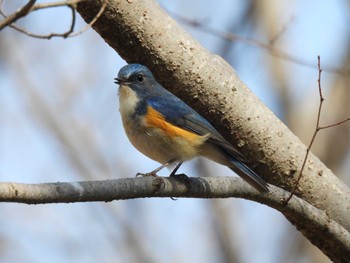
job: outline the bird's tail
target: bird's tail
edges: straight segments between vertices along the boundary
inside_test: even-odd
[[[267,182],[264,180],[246,165],[243,163],[237,160],[233,157],[229,158],[231,163],[234,165],[230,167],[229,168],[246,181],[252,186],[256,189],[261,192],[267,192],[269,191]]]
[[[238,175],[241,177],[254,188],[261,192],[269,192],[268,184],[258,175],[245,164],[247,161],[244,156],[231,145],[226,141],[218,135],[218,139],[211,138],[209,139],[211,143],[204,144],[202,151],[202,155],[205,157],[223,165],[227,166]]]

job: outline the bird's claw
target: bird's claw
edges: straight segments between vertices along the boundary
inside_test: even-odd
[[[154,177],[152,184],[157,190],[156,189],[156,194],[161,190],[165,188],[165,183],[163,179],[157,175],[155,171],[151,171],[153,172],[146,173],[142,173],[138,172],[135,177],[151,177],[149,176]]]
[[[135,177],[140,177],[138,176],[142,177],[146,177],[149,176],[158,177],[158,175],[156,173],[152,171],[153,172],[146,173],[142,173],[138,172]]]
[[[190,179],[186,174],[180,173],[182,174],[171,174],[170,177],[175,179],[176,180],[180,181],[185,184],[189,192],[191,189],[191,184]]]

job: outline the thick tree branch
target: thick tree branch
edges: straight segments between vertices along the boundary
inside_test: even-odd
[[[327,255],[334,260],[341,262],[341,258],[349,258],[350,250],[350,233],[336,222],[327,216],[326,212],[318,209],[308,203],[297,197],[293,197],[286,206],[283,201],[288,196],[288,192],[276,187],[272,186],[269,194],[260,194],[242,180],[243,179],[231,177],[181,178],[164,178],[144,177],[142,178],[133,178],[99,181],[91,181],[64,183],[25,184],[13,183],[0,183],[0,201],[5,202],[14,202],[31,204],[54,203],[84,202],[91,201],[106,201],[151,197],[175,197],[198,198],[225,198],[236,197],[243,198],[265,204],[278,210],[291,222],[295,221],[298,228],[319,247],[323,247],[328,254]],[[310,232],[309,228],[311,225],[314,231]],[[314,236],[310,238],[311,232]]]

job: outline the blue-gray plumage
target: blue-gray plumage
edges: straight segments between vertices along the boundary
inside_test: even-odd
[[[182,163],[195,157],[202,156],[221,164],[227,166],[258,190],[262,192],[268,191],[268,184],[246,165],[247,161],[245,157],[234,147],[227,141],[222,136],[211,124],[188,105],[180,99],[160,85],[149,70],[145,66],[138,64],[131,64],[123,67],[119,72],[115,82],[120,85],[119,92],[120,110],[124,128],[129,139],[134,146],[141,152],[152,159],[163,165],[150,174],[154,174],[164,167],[169,165],[178,164],[171,174],[173,176]]]

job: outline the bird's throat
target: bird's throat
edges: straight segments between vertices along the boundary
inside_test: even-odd
[[[136,92],[132,90],[132,89],[125,85],[120,85],[119,90],[119,104],[120,108],[119,108],[121,115],[123,119],[131,117],[135,112],[136,107],[139,101]]]

